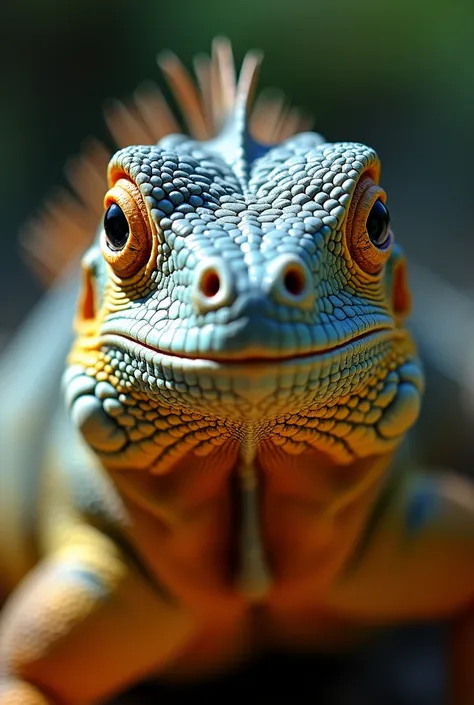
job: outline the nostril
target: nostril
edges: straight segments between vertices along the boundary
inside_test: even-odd
[[[230,305],[235,299],[234,280],[231,272],[225,261],[218,257],[208,257],[196,263],[194,272],[192,288],[192,299],[195,310],[201,314]]]
[[[206,298],[211,298],[217,295],[221,287],[221,283],[219,275],[214,269],[209,269],[203,272],[202,275],[200,285],[201,292]]]
[[[298,297],[304,292],[306,284],[305,274],[303,270],[293,265],[293,266],[288,267],[283,276],[283,284],[287,292],[294,297]]]
[[[292,306],[309,310],[313,307],[315,293],[312,284],[313,279],[311,271],[302,257],[289,253],[284,253],[271,260],[268,264],[265,273],[264,286],[275,301],[286,306]]]

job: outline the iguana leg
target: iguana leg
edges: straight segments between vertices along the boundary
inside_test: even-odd
[[[119,691],[148,673],[162,668],[188,641],[193,632],[193,620],[167,596],[151,584],[127,560],[110,540],[98,532],[85,541],[71,542],[70,548],[40,564],[24,581],[6,604],[0,623],[0,705],[70,705],[91,703]]]
[[[368,624],[389,624],[424,620],[433,621],[447,621],[452,624],[452,670],[448,677],[451,684],[452,699],[449,705],[472,705],[474,701],[474,549],[474,484],[468,480],[450,473],[422,473],[401,476],[393,482],[375,509],[364,536],[345,574],[334,587],[330,599],[330,606],[354,620]]]

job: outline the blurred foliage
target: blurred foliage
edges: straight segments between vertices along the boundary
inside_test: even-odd
[[[232,39],[238,62],[249,47],[261,47],[266,54],[260,86],[280,86],[293,102],[315,113],[315,127],[330,140],[358,140],[374,145],[383,159],[383,174],[398,238],[415,261],[423,262],[464,288],[472,287],[471,180],[472,125],[474,117],[474,44],[472,40],[474,4],[468,0],[453,3],[404,0],[291,0],[243,0],[233,3],[221,0],[167,2],[116,0],[62,2],[58,0],[25,0],[2,9],[0,52],[2,71],[2,106],[0,117],[3,167],[0,172],[2,267],[0,296],[9,302],[1,326],[11,330],[40,293],[19,255],[16,235],[22,223],[34,215],[46,194],[62,179],[62,165],[89,133],[107,139],[99,108],[109,96],[126,98],[144,78],[157,78],[154,55],[165,47],[176,51],[189,66],[194,53],[208,51],[213,36],[224,33]]]

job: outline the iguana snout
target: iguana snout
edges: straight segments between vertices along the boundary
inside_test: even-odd
[[[264,306],[267,301],[278,304],[308,311],[313,306],[315,290],[312,273],[302,257],[291,254],[283,254],[247,270],[248,282],[247,292],[240,295],[240,299],[261,299]],[[238,274],[233,275],[223,258],[216,258],[201,261],[196,269],[192,299],[196,311],[201,314],[231,305],[236,301],[238,288],[243,288],[237,286]],[[280,233],[273,233],[269,236],[278,237]],[[249,284],[253,279],[254,285]]]

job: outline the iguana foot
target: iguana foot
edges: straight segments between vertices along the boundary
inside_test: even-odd
[[[163,670],[177,655],[194,633],[194,621],[184,609],[134,569],[112,540],[89,529],[87,541],[75,540],[73,535],[68,549],[41,563],[31,572],[6,603],[0,619],[0,672],[5,679],[0,698],[0,705],[85,705],[115,695],[152,672]],[[44,689],[45,695],[29,683]]]

